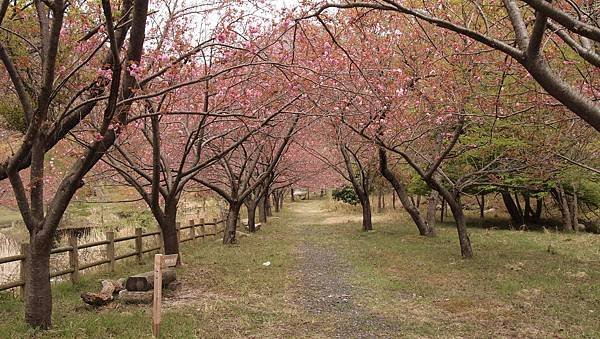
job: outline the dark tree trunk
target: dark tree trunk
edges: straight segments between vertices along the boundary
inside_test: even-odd
[[[578,215],[578,207],[577,190],[575,184],[572,185],[573,190],[573,194],[570,200],[569,201],[569,209],[572,221],[571,221],[573,229],[573,230],[577,231],[578,229],[579,222]]]
[[[506,208],[514,224],[514,226],[519,226],[523,224],[523,219],[511,195],[508,191],[502,191],[501,194]]]
[[[263,197],[259,199],[258,203],[259,221],[262,223],[266,223],[267,221],[267,216],[264,199],[266,199]]]
[[[466,223],[459,195],[455,193],[454,199],[447,199],[455,220],[458,234],[462,257],[467,258],[472,257],[472,250],[466,226]]]
[[[428,226],[432,232],[435,232],[435,219],[436,207],[438,199],[439,194],[436,190],[431,190],[431,191],[428,198],[427,209],[426,222]]]
[[[269,197],[269,194],[267,193],[264,198],[264,205],[265,203],[264,209],[267,217],[271,217],[272,215],[271,201]],[[265,221],[266,223],[266,220]]]
[[[372,215],[370,201],[369,196],[365,194],[358,194],[360,203],[361,203],[363,217],[362,220],[362,230],[365,231],[369,231],[373,229],[372,220]]]
[[[481,194],[480,212],[480,219],[483,220],[484,220],[485,216],[484,214],[485,208],[485,194]]]
[[[274,209],[276,214],[280,212],[280,208],[279,197],[277,193],[275,191],[272,195]]]
[[[229,207],[226,223],[226,227],[224,231],[223,242],[225,244],[232,244],[236,243],[236,237],[237,223],[241,206],[241,202],[230,202]]]
[[[387,155],[384,149],[379,149],[379,168],[382,175],[391,184],[405,209],[409,214],[415,223],[419,231],[420,235],[427,236],[431,236],[435,234],[434,228],[430,227],[422,217],[419,211],[411,201],[411,199],[406,191],[405,187],[399,179],[389,169],[387,162]]]
[[[248,228],[249,232],[255,232],[256,230],[256,210],[257,204],[253,202],[251,202],[246,204],[248,219]]]
[[[540,224],[541,223],[541,219],[543,204],[543,198],[537,198],[536,201],[536,209],[534,215],[534,219],[536,224]]]
[[[39,234],[30,236],[30,250],[27,260],[29,260],[26,267],[27,271],[25,289],[25,320],[31,327],[43,329],[47,329],[51,326],[52,304],[52,299],[49,266],[51,243],[47,236]]]
[[[279,194],[279,208],[281,212],[283,210],[284,198],[284,194],[283,189]]]
[[[570,211],[569,206],[566,195],[563,188],[562,184],[558,184],[556,189],[557,193],[557,201],[562,216],[563,222],[563,231],[573,231],[572,217]]]
[[[396,208],[396,194],[394,190],[392,193],[392,206],[395,211]]]
[[[293,188],[290,188],[290,197],[292,202],[294,202],[295,201],[294,190]]]
[[[541,218],[542,206],[543,206],[541,198],[537,198],[536,201],[536,209],[534,210],[531,205],[531,199],[529,195],[524,195],[525,205],[525,213],[524,218],[527,223],[539,224],[541,222]]]
[[[466,226],[466,221],[464,216],[463,209],[460,199],[460,192],[450,192],[438,182],[435,178],[429,177],[425,177],[424,179],[430,188],[436,190],[447,202],[451,210],[455,220],[459,240],[462,258],[471,258],[473,254],[471,245]]]
[[[440,215],[440,220],[443,224],[445,215],[446,209],[446,201],[442,196],[442,201]]]
[[[163,239],[164,250],[165,254],[179,254],[179,241],[177,232],[176,219],[176,209],[168,211],[165,215],[165,221],[160,225],[162,233]],[[179,259],[178,262],[179,265]]]
[[[522,221],[522,224],[526,223],[525,222],[523,209],[521,206],[518,194],[516,193],[514,193],[514,201],[518,212]]]

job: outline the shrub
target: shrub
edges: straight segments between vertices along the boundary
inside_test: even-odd
[[[343,202],[351,205],[355,205],[359,202],[357,194],[351,186],[346,185],[338,189],[334,189],[332,193],[332,196],[334,200]]]

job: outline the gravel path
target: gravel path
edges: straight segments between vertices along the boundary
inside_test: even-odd
[[[298,245],[299,273],[302,287],[297,301],[308,313],[331,320],[329,331],[336,338],[346,337],[353,338],[383,338],[402,337],[398,324],[392,324],[383,319],[372,314],[357,302],[356,297],[361,293],[369,293],[349,283],[352,267],[333,249],[308,241],[304,241]]]

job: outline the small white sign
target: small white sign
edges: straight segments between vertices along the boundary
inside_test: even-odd
[[[177,261],[178,257],[178,254],[172,254],[168,255],[164,255],[162,256],[164,264],[163,267],[172,267],[176,266]]]

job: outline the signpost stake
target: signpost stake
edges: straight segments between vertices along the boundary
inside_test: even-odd
[[[153,301],[152,316],[152,332],[154,338],[158,338],[160,330],[161,314],[162,288],[162,269],[166,267],[173,267],[177,264],[178,254],[165,255],[161,254],[155,254],[154,265],[154,275],[153,279],[154,287]]]
[[[152,329],[153,337],[158,338],[160,329],[161,313],[162,286],[162,272],[163,254],[156,254],[154,261],[154,289],[153,300],[152,323]]]

